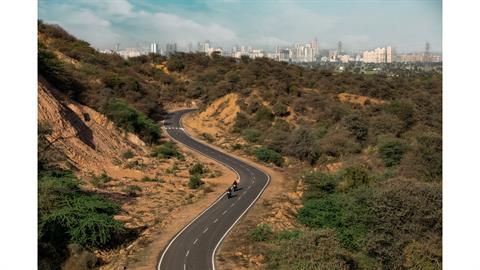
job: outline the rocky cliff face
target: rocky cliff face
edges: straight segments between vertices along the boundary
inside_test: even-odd
[[[98,173],[104,171],[111,175],[129,175],[134,176],[138,173],[132,170],[125,169],[115,165],[116,161],[121,159],[122,152],[131,151],[136,155],[142,155],[146,154],[147,150],[144,142],[135,135],[119,129],[109,120],[105,116],[90,108],[67,99],[49,86],[48,82],[40,78],[38,82],[38,120],[40,124],[50,127],[51,133],[47,138],[51,144],[62,152],[66,157],[65,163],[72,165],[82,172]]]

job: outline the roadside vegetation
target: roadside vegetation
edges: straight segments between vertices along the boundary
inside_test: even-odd
[[[157,125],[164,115],[163,104],[198,100],[205,106],[229,93],[238,93],[240,97],[237,103],[240,109],[230,134],[243,140],[241,145],[237,143],[232,147],[251,155],[260,161],[287,169],[290,165],[304,170],[298,178],[305,186],[303,205],[296,218],[300,229],[295,231],[272,232],[262,225],[252,232],[252,240],[266,245],[265,252],[267,269],[442,269],[442,75],[437,73],[398,71],[392,76],[381,74],[369,75],[301,67],[267,59],[229,58],[214,55],[176,53],[167,58],[153,54],[123,60],[119,55],[98,53],[85,42],[77,39],[59,27],[39,22],[39,74],[60,91],[74,100],[102,112],[120,127],[136,134],[153,146],[152,156],[163,159],[173,158],[182,159],[174,144],[161,141],[161,133]],[[39,237],[39,249],[46,260],[57,260],[64,255],[66,243],[72,241],[81,245],[101,247],[115,240],[122,232],[121,225],[110,219],[117,211],[114,205],[97,196],[79,192],[74,178],[67,172],[55,173],[41,169],[39,175]],[[190,171],[189,187],[199,188],[205,171],[195,164]],[[364,103],[344,101],[338,98],[344,92],[367,98]],[[75,211],[85,223],[62,224]],[[41,168],[47,168],[48,162],[39,159]],[[214,142],[214,138],[205,132],[204,139]],[[339,164],[339,170],[326,169],[333,164]],[[62,233],[61,237],[52,237],[51,232]],[[101,225],[92,228],[93,220]],[[166,72],[157,65],[166,65]],[[176,174],[173,166],[168,173]],[[99,185],[106,180],[99,177]],[[132,188],[132,194],[141,191]]]

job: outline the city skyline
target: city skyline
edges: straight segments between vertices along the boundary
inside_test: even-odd
[[[320,49],[336,48],[338,40],[344,42],[344,51],[359,51],[376,48],[385,44],[392,44],[400,52],[422,52],[426,42],[431,43],[431,51],[442,52],[441,38],[442,24],[441,18],[442,8],[442,1],[432,0],[404,1],[398,0],[385,2],[372,0],[366,1],[274,1],[242,2],[233,0],[225,1],[129,1],[125,0],[107,1],[93,1],[89,0],[73,1],[39,0],[39,18],[48,23],[57,23],[79,38],[85,40],[100,49],[113,49],[118,42],[124,47],[134,47],[141,42],[147,44],[153,42],[163,44],[176,42],[180,47],[187,47],[189,43],[194,45],[200,40],[214,40],[216,46],[229,47],[236,45],[249,45],[269,51],[276,46],[289,46],[295,43],[302,43],[317,37]]]

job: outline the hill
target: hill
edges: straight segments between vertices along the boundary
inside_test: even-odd
[[[38,231],[39,269],[93,269],[154,268],[159,251],[176,232],[178,226],[186,223],[221,194],[226,181],[230,181],[234,173],[176,145],[163,135],[155,117],[163,110],[154,105],[151,110],[145,108],[141,100],[132,101],[122,94],[116,95],[108,100],[90,99],[88,95],[96,95],[89,82],[95,84],[95,75],[83,73],[86,64],[82,58],[75,59],[51,45],[66,42],[65,48],[84,50],[93,58],[101,56],[83,42],[75,39],[58,27],[40,24],[39,37],[38,124]],[[190,185],[191,167],[202,168],[200,187]],[[140,74],[132,73],[132,77],[141,78]],[[101,68],[95,64],[90,64],[90,68]],[[108,71],[115,76],[122,72]]]
[[[40,22],[39,27],[39,73],[60,92],[79,104],[87,106],[103,114],[120,128],[135,134],[148,145],[160,144],[161,138],[154,123],[163,118],[165,108],[195,103],[202,110],[185,121],[187,125],[206,140],[241,155],[245,155],[282,171],[294,184],[291,191],[302,193],[301,206],[288,204],[288,198],[279,195],[274,203],[282,205],[282,212],[288,212],[290,228],[276,228],[271,217],[272,206],[267,203],[255,206],[253,211],[233,232],[238,240],[235,246],[244,251],[242,258],[221,251],[221,258],[230,257],[240,264],[233,267],[280,269],[441,269],[442,211],[442,76],[438,73],[397,71],[392,76],[340,73],[327,70],[309,69],[267,59],[229,58],[213,55],[177,53],[167,57],[148,55],[125,60],[116,55],[98,53],[85,42],[73,37],[57,26],[46,25]],[[224,247],[232,246],[235,239],[228,237]]]

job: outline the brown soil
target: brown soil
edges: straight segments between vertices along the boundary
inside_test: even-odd
[[[178,161],[174,159],[160,160],[149,156],[151,149],[135,135],[119,129],[103,115],[88,107],[71,101],[52,88],[47,82],[39,77],[38,88],[38,122],[51,127],[52,133],[47,138],[53,147],[62,153],[65,158],[58,163],[65,168],[75,167],[78,174],[83,180],[81,187],[86,191],[99,193],[121,205],[121,213],[114,218],[125,223],[125,227],[137,233],[136,237],[123,245],[111,250],[94,252],[102,263],[101,269],[123,269],[124,265],[129,269],[153,269],[156,265],[160,253],[168,241],[182,227],[216,199],[235,176],[233,172],[218,164],[181,146],[180,150],[185,155],[185,161]],[[191,190],[187,185],[189,176],[188,169],[198,161],[207,167],[208,173],[203,179],[205,183],[199,190]],[[93,178],[105,172],[109,178],[103,183],[95,183]],[[140,189],[134,195],[128,192],[128,186],[136,186]],[[134,157],[126,158],[122,156],[127,150],[132,151]],[[141,179],[145,176],[161,180],[157,181],[146,181]],[[174,174],[171,170],[174,166],[178,168]]]
[[[217,141],[210,145],[220,151],[225,151],[224,148],[228,149],[229,154],[251,165],[259,168],[267,172],[271,177],[270,183],[263,194],[250,210],[232,230],[220,247],[217,254],[216,261],[217,269],[263,269],[265,261],[258,249],[259,245],[250,240],[249,233],[252,229],[260,223],[266,223],[275,231],[294,228],[298,226],[295,221],[295,216],[298,210],[302,206],[301,197],[303,193],[302,187],[302,183],[294,180],[290,175],[296,175],[295,168],[285,169],[252,161],[251,157],[246,155],[240,151],[233,151],[230,144]],[[201,138],[201,122],[204,118],[197,118],[198,114],[193,113],[184,117],[183,122],[185,129],[193,136],[197,138]],[[226,141],[232,139],[227,133]]]
[[[365,96],[358,95],[347,93],[341,93],[337,95],[337,97],[341,102],[362,105],[362,106],[370,104],[375,105],[381,105],[385,103],[385,101],[380,99],[373,98]]]
[[[239,97],[237,93],[232,93],[216,100],[203,111],[186,116],[183,122],[198,134],[198,138],[202,138],[206,134],[210,135],[216,140],[216,144],[222,144],[228,141],[226,139],[229,133],[228,132],[233,126],[235,122],[237,113],[240,109],[237,103]]]

